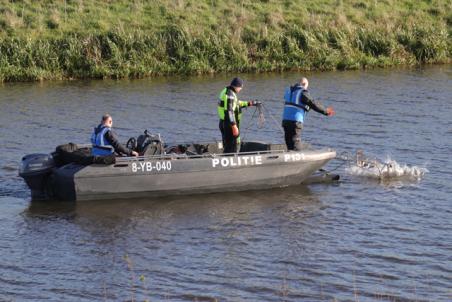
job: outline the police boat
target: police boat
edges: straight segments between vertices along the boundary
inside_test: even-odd
[[[126,145],[140,153],[140,157],[91,156],[91,145],[82,145],[70,144],[58,146],[55,152],[48,154],[31,154],[23,157],[18,174],[24,179],[31,191],[32,199],[81,200],[113,199],[189,194],[266,189],[301,184],[328,162],[336,157],[336,152],[331,149],[315,149],[309,146],[299,151],[287,151],[285,145],[256,142],[245,142],[241,144],[240,153],[223,154],[221,142],[194,144],[164,144],[159,136],[153,136],[146,133],[145,137],[139,135],[138,140],[130,138]]]

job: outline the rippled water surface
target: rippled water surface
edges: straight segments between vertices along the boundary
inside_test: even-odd
[[[332,119],[310,112],[302,138],[316,146],[331,146],[341,153],[363,149],[366,154],[384,159],[389,157],[401,165],[406,164],[429,170],[421,180],[377,180],[347,173],[347,166],[336,160],[326,167],[342,174],[342,181],[337,184],[319,184],[263,191],[149,199],[77,202],[31,202],[26,185],[17,175],[18,162],[25,153],[50,152],[56,145],[69,142],[87,143],[92,129],[105,111],[113,114],[115,131],[123,140],[139,134],[145,129],[161,133],[166,141],[207,141],[220,138],[216,113],[216,95],[232,76],[151,79],[128,81],[85,81],[3,84],[0,90],[0,301],[239,301],[452,301],[452,98],[452,66],[440,66],[409,70],[384,70],[317,73],[309,74],[311,93],[334,107],[337,113]],[[280,122],[283,88],[297,79],[297,74],[242,75],[246,82],[240,97],[262,100],[268,109],[265,126],[259,129],[250,109],[244,116],[243,139],[282,142],[282,136],[277,126]]]

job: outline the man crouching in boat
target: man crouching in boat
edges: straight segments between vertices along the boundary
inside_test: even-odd
[[[312,99],[307,89],[309,84],[307,78],[303,77],[300,82],[290,87],[286,88],[284,96],[285,101],[284,106],[282,126],[284,129],[286,146],[288,150],[301,150],[302,146],[301,141],[301,134],[305,118],[309,110],[312,109],[317,112],[329,116],[333,116],[335,113],[333,108],[331,107],[324,108],[320,103]]]
[[[98,156],[102,156],[114,154],[115,152],[120,155],[124,154],[128,156],[138,156],[137,152],[127,148],[118,142],[118,140],[112,130],[111,131],[113,122],[111,115],[105,113],[102,117],[101,123],[95,128],[93,133],[91,137],[92,146],[92,155]]]
[[[240,146],[240,123],[242,112],[242,108],[252,106],[257,106],[261,105],[261,102],[255,101],[242,101],[238,100],[237,94],[243,89],[243,81],[237,77],[232,80],[230,85],[225,88],[220,92],[218,106],[218,113],[220,121],[219,126],[222,136],[224,153],[232,153],[239,152]]]

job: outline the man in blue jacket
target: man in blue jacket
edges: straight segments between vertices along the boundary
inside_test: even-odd
[[[102,156],[114,154],[115,152],[120,155],[133,156],[138,156],[137,152],[127,148],[120,144],[116,136],[112,131],[112,127],[113,123],[111,115],[105,114],[102,118],[101,123],[95,128],[93,133],[91,137],[92,146],[92,155],[98,156]]]
[[[307,78],[303,77],[300,82],[286,89],[284,97],[285,102],[284,106],[282,126],[283,126],[285,134],[285,140],[288,150],[301,150],[302,147],[301,142],[301,134],[307,113],[312,109],[327,116],[331,116],[335,114],[334,109],[331,107],[324,108],[320,103],[312,99],[307,89],[309,84]]]

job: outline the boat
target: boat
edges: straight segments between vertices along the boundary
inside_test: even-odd
[[[231,191],[260,190],[301,184],[328,162],[336,157],[336,152],[329,148],[317,149],[307,146],[300,151],[287,151],[285,145],[256,142],[242,142],[239,153],[223,154],[221,142],[180,144],[166,145],[159,138],[147,140],[146,149],[141,148],[139,157],[126,157],[102,158],[90,156],[90,145],[81,145],[71,144],[69,149],[60,147],[54,152],[47,154],[38,153],[23,156],[18,174],[24,179],[31,191],[32,199],[80,200],[114,199],[151,197],[168,195],[195,194]],[[136,142],[131,138],[126,144],[137,150]]]

